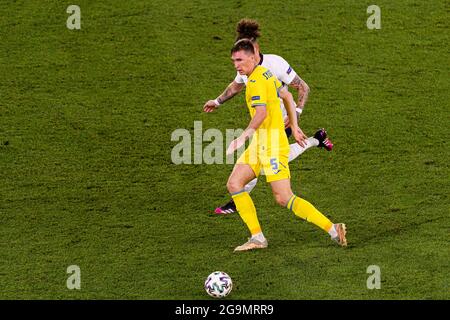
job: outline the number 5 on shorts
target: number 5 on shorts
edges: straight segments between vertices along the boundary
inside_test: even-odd
[[[282,170],[279,170],[278,163],[276,158],[271,158],[270,161],[270,163],[272,167],[272,169],[275,174],[279,172],[280,171]]]

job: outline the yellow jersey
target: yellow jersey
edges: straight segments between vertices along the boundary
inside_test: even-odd
[[[255,133],[252,139],[252,143],[257,142],[259,152],[264,151],[278,152],[283,150],[289,149],[289,144],[288,139],[285,133],[284,121],[282,113],[278,91],[282,86],[281,82],[272,75],[271,71],[264,67],[258,65],[248,78],[246,89],[246,101],[252,119],[256,112],[255,107],[260,106],[265,106],[267,112],[267,116]]]

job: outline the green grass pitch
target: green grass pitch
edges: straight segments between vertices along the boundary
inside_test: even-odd
[[[232,293],[225,299],[449,299],[449,207],[449,103],[450,99],[449,62],[449,1],[282,1],[175,1],[171,0],[93,1],[21,1],[0,2],[0,299],[209,299],[202,286],[207,274],[217,270],[228,272],[235,283]],[[293,190],[313,203],[334,221],[347,223],[349,248],[339,248],[319,229],[275,204],[270,188],[261,178],[252,194],[270,248],[236,255],[232,249],[245,241],[249,233],[238,215],[214,216],[213,209],[228,199],[225,185],[233,165],[172,164],[172,132],[181,127],[193,133],[194,121],[202,121],[203,130],[244,128],[249,120],[242,93],[210,115],[202,112],[203,103],[218,96],[235,75],[229,54],[237,21],[245,17],[256,19],[262,25],[261,50],[283,56],[311,87],[310,97],[299,124],[308,135],[325,126],[336,147],[329,153],[319,149],[310,150],[290,164]],[[77,4],[81,10],[81,30],[69,30],[66,25],[68,5]],[[367,7],[373,3],[381,7],[381,30],[367,29]],[[81,272],[81,290],[69,290],[66,285],[69,265],[79,265]],[[369,290],[366,285],[369,265],[380,266],[382,288]]]

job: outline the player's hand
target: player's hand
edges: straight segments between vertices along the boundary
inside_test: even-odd
[[[226,155],[230,155],[234,153],[234,151],[238,149],[245,143],[245,139],[244,139],[240,137],[231,142],[228,148],[227,147]]]
[[[297,128],[292,128],[292,133],[296,141],[300,146],[304,148],[306,146],[307,138],[307,137],[299,127],[295,127]]]
[[[210,100],[208,101],[207,101],[203,107],[203,110],[206,112],[212,112],[216,109],[218,108],[218,107],[214,101],[215,100]]]

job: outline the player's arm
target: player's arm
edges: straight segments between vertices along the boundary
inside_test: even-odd
[[[245,141],[250,138],[261,125],[267,117],[267,111],[265,105],[259,105],[254,107],[256,112],[249,124],[242,134],[236,139],[231,142],[227,150],[226,155],[232,154],[232,153],[243,145],[244,145]]]
[[[279,95],[283,102],[287,112],[288,113],[289,123],[292,130],[292,133],[296,141],[300,146],[305,147],[305,143],[307,138],[299,127],[297,120],[297,114],[292,96],[285,86],[279,89]]]
[[[308,97],[310,89],[306,82],[302,80],[297,74],[289,84],[290,87],[294,88],[297,92],[298,96],[297,105],[298,110],[297,111],[301,114],[308,99]]]
[[[307,101],[310,89],[306,82],[300,78],[298,74],[295,71],[284,58],[278,56],[277,60],[277,78],[281,81],[287,84],[291,87],[295,89],[297,93],[297,111],[300,115]]]
[[[242,91],[242,90],[245,85],[244,83],[239,83],[235,81],[232,81],[227,87],[224,92],[220,95],[214,100],[210,100],[206,102],[203,108],[204,112],[211,112],[215,110],[216,108]]]
[[[251,120],[249,124],[240,137],[245,140],[249,139],[253,134],[260,126],[263,123],[267,116],[266,106],[259,105],[261,106],[256,106],[254,107],[256,112],[254,116]]]
[[[255,109],[255,113],[252,118],[249,124],[242,134],[236,139],[232,141],[227,150],[227,155],[232,153],[244,144],[246,140],[250,138],[261,125],[267,117],[267,112],[266,108],[267,104],[267,89],[268,81],[261,79],[256,80],[250,80],[247,86],[247,93],[251,98],[251,103],[250,107]]]
[[[285,106],[287,104],[284,101],[287,99],[289,99],[294,106],[296,105],[293,95],[287,90],[286,89],[283,93],[284,97],[283,101]],[[287,115],[284,119],[285,128],[291,127],[290,126],[290,121],[288,116]]]

